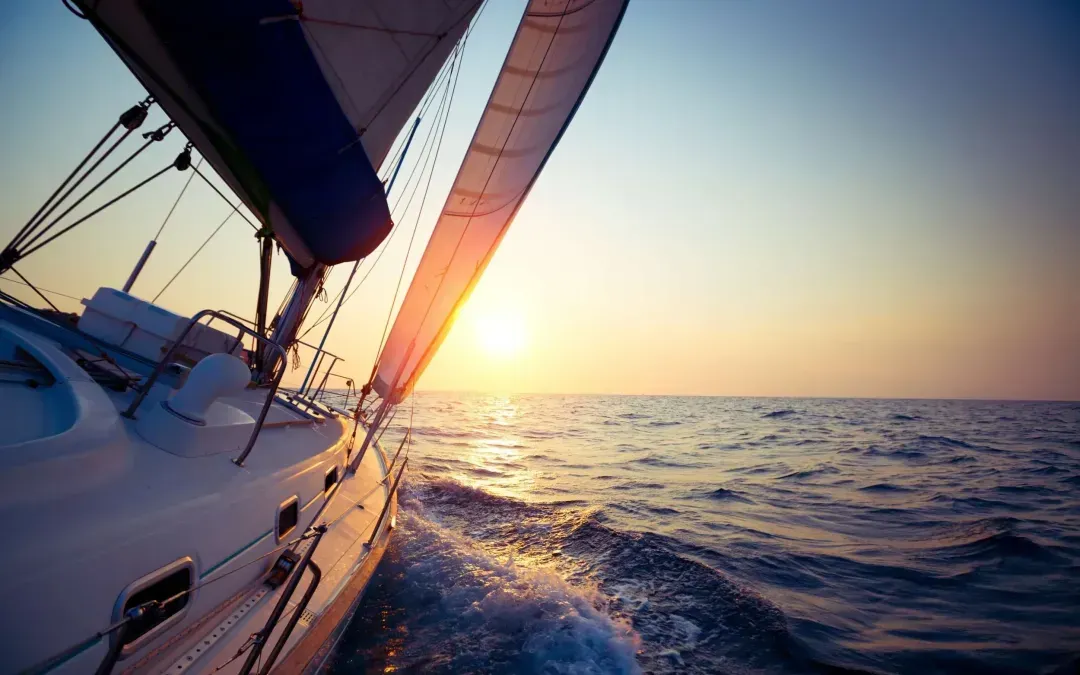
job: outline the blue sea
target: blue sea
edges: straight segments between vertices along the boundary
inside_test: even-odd
[[[1080,403],[605,396],[500,396],[428,393],[401,407],[383,443],[392,453],[411,415],[413,435],[396,534],[361,609],[340,646],[331,673],[485,673],[1075,673],[1080,667]]]

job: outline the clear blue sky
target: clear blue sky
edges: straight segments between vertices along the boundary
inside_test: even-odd
[[[1080,11],[1074,3],[947,0],[896,2],[820,1],[633,0],[615,44],[589,96],[421,387],[525,391],[1022,398],[1080,398],[1080,95]],[[142,96],[140,88],[88,25],[70,16],[57,0],[11,0],[0,17],[0,90],[4,100],[0,140],[0,237],[6,240],[122,109]],[[43,286],[85,297],[98,285],[119,286],[183,183],[177,174],[20,266]],[[524,3],[492,0],[473,35],[420,238],[430,231],[497,71]],[[234,218],[161,302],[183,312],[220,304],[250,315],[255,293],[255,246],[246,225]],[[407,239],[397,239],[331,339],[362,378],[371,362]],[[229,210],[204,187],[184,200],[136,292],[151,297]],[[465,323],[512,314],[525,325],[526,345],[516,359],[485,354]],[[181,140],[174,144],[119,181],[125,185],[172,159]],[[289,280],[280,264],[274,288],[279,298]]]

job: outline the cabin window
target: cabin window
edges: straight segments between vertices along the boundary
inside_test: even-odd
[[[327,471],[324,483],[324,492],[329,493],[332,488],[337,484],[338,478],[338,467],[336,465]]]
[[[277,516],[277,524],[276,529],[277,539],[279,543],[291,532],[296,528],[299,517],[299,500],[297,496],[293,496],[281,504],[278,509]]]
[[[114,621],[120,621],[129,610],[152,601],[163,603],[160,612],[147,615],[140,619],[131,621],[123,635],[122,655],[126,656],[136,651],[180,620],[189,605],[190,595],[184,592],[192,589],[195,578],[194,563],[190,557],[185,557],[139,579],[127,587],[118,599],[114,614]],[[112,639],[122,639],[115,632]]]

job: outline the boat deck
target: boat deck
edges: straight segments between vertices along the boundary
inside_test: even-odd
[[[65,657],[66,651],[119,620],[122,603],[146,577],[158,583],[178,565],[188,567],[194,586],[182,610],[160,625],[170,628],[135,639],[113,673],[210,672],[240,672],[245,658],[230,661],[266,623],[282,592],[263,583],[283,549],[313,525],[327,525],[311,559],[323,577],[302,612],[297,608],[316,575],[307,569],[260,657],[264,666],[294,613],[298,619],[276,661],[287,672],[299,672],[322,663],[343,629],[386,546],[394,513],[387,474],[391,466],[376,442],[365,455],[355,474],[347,473],[355,421],[309,402],[269,399],[267,389],[248,388],[219,396],[208,409],[205,424],[191,425],[167,410],[164,401],[176,391],[166,378],[152,387],[133,419],[123,415],[136,394],[128,386],[109,387],[109,380],[87,370],[78,349],[26,326],[0,320],[0,353],[5,362],[0,397],[20,414],[0,434],[0,513],[13,522],[34,522],[31,537],[10,556],[11,573],[0,585],[7,630],[0,644],[0,671],[20,670],[61,654],[47,672],[66,675],[91,671],[103,660],[113,637],[98,637]],[[234,461],[250,438],[263,407],[268,413],[253,450],[240,467]],[[372,547],[366,545],[378,521],[381,525]],[[65,612],[66,622],[57,625],[57,612]],[[291,527],[281,514],[293,511]],[[379,516],[390,499],[386,518]]]

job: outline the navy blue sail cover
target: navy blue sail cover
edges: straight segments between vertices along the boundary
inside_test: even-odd
[[[292,230],[316,262],[329,265],[364,258],[390,233],[391,221],[383,187],[353,127],[331,89],[303,33],[293,5],[285,0],[143,0],[140,7],[186,81],[197,93],[233,147],[217,150],[229,156],[225,159],[276,233],[284,227]],[[294,258],[306,261],[307,256],[287,244],[286,248]]]

